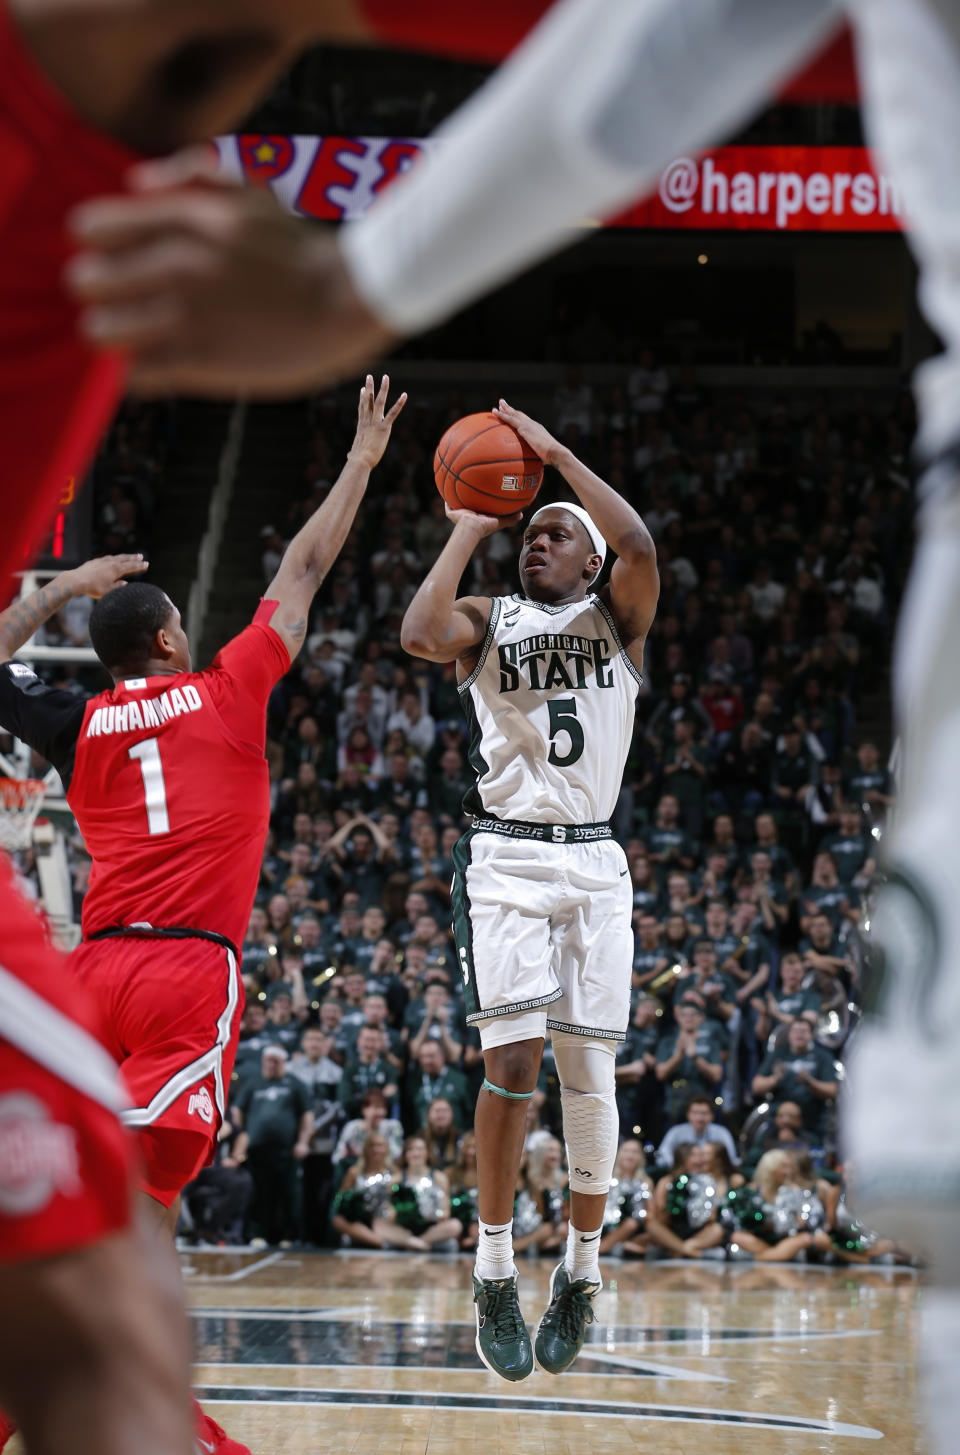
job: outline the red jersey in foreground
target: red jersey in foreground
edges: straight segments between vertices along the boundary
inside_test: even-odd
[[[81,339],[76,327],[77,310],[64,289],[61,273],[71,250],[66,228],[67,214],[83,200],[123,191],[123,179],[136,156],[81,121],[28,55],[4,2],[0,0],[0,421],[3,454],[0,487],[4,524],[0,537],[0,607],[12,593],[11,572],[22,567],[38,545],[71,478],[84,472],[120,398],[125,370],[121,355],[98,352]]]

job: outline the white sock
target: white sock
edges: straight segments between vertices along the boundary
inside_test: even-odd
[[[587,1282],[602,1285],[598,1261],[599,1247],[602,1236],[602,1229],[587,1232],[577,1229],[572,1222],[568,1225],[568,1236],[565,1260],[565,1268],[572,1282],[586,1278]]]
[[[512,1238],[513,1218],[505,1224],[489,1224],[480,1220],[475,1269],[478,1277],[485,1279],[503,1279],[513,1276],[516,1272],[513,1260],[513,1245]]]

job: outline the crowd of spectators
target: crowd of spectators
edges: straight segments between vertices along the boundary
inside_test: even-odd
[[[609,1208],[607,1247],[641,1253],[652,1246],[677,1256],[868,1256],[877,1249],[846,1215],[835,1115],[845,1041],[858,1013],[858,926],[877,871],[877,849],[892,791],[882,717],[890,628],[908,558],[911,514],[907,459],[914,421],[908,393],[880,400],[711,393],[688,368],[668,373],[646,354],[618,385],[595,389],[574,368],[535,413],[640,510],[658,545],[662,595],[647,647],[633,743],[612,824],[633,876],[635,945],[630,1030],[616,1057],[622,1157]],[[444,427],[475,403],[456,395],[412,403],[399,422],[367,505],[318,599],[303,654],[273,693],[267,718],[273,816],[243,956],[247,1004],[221,1153],[186,1196],[188,1224],[197,1238],[470,1248],[477,1218],[473,1107],[482,1074],[479,1033],[466,1022],[449,913],[452,847],[468,822],[460,805],[471,775],[454,669],[408,659],[399,647],[401,615],[449,531],[432,482],[431,452]],[[515,1221],[518,1247],[557,1247],[566,1217],[558,1086],[548,1043],[530,1124]],[[324,498],[352,438],[350,406],[334,394],[314,401],[303,481],[261,539],[266,580],[290,536]],[[480,543],[461,586],[466,594],[514,592],[518,539],[506,530]]]

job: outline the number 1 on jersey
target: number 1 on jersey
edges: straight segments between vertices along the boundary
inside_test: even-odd
[[[154,738],[144,740],[128,749],[128,758],[139,761],[143,780],[148,821],[148,831],[152,836],[170,832],[166,798],[166,792],[158,741]]]

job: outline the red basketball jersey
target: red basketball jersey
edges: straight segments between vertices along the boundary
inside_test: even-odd
[[[72,247],[65,227],[69,211],[83,200],[123,190],[123,179],[135,156],[80,120],[27,54],[4,2],[0,0],[0,399],[0,500],[5,524],[0,532],[0,607],[12,594],[11,572],[24,567],[41,542],[59,502],[86,469],[119,398],[125,376],[122,356],[95,351],[81,339],[76,327],[77,311],[63,287],[62,271]]]
[[[235,945],[241,944],[256,890],[270,809],[268,767],[264,756],[266,705],[271,688],[289,667],[289,655],[280,637],[267,623],[277,603],[262,603],[252,623],[220,652],[206,671],[127,680],[88,701],[80,723],[67,796],[93,861],[81,920],[85,937],[112,926],[145,923],[158,927],[182,926],[221,933]]]

